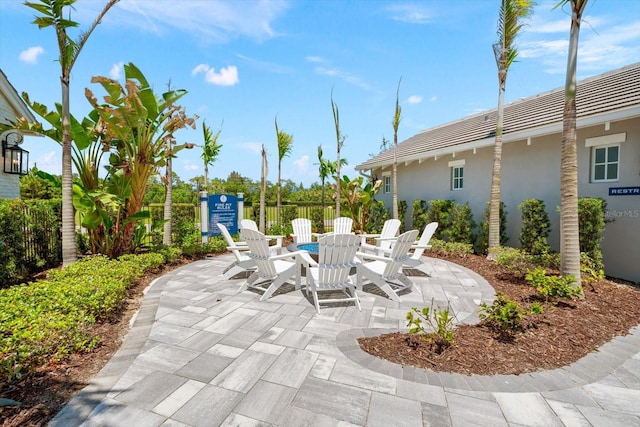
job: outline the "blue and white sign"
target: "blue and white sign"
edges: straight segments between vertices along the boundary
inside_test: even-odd
[[[238,202],[236,196],[227,194],[217,194],[209,196],[209,236],[218,236],[222,234],[217,226],[217,222],[226,226],[231,234],[235,234],[238,233]]]
[[[634,187],[610,187],[609,190],[609,195],[611,196],[626,195],[635,195],[640,196],[640,186],[636,186]]]

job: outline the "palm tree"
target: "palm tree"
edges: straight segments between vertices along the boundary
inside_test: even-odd
[[[205,183],[204,188],[207,192],[209,191],[208,166],[213,164],[220,152],[222,145],[217,142],[221,131],[220,127],[215,133],[212,133],[211,128],[207,126],[205,121],[203,121],[203,149],[202,158],[204,162]]]
[[[172,244],[172,209],[173,195],[172,191],[173,187],[172,172],[172,147],[175,142],[172,137],[167,140],[167,156],[165,170],[165,176],[163,179],[165,186],[165,198],[163,214],[164,223],[163,228],[163,244],[168,246]]]
[[[498,70],[499,91],[494,150],[493,170],[491,183],[490,202],[488,257],[493,257],[494,253],[492,249],[500,246],[500,197],[502,142],[504,107],[504,95],[508,70],[518,53],[514,45],[517,36],[523,26],[522,19],[530,17],[534,3],[528,0],[501,0],[497,31],[499,39],[493,46],[494,53]]]
[[[331,94],[331,103],[334,122],[336,134],[337,148],[337,159],[335,163],[336,167],[336,211],[335,216],[340,218],[341,189],[340,170],[342,162],[341,161],[341,150],[344,144],[345,138],[346,140],[346,135],[343,135],[340,130],[339,115],[338,107],[333,100],[333,88]]]
[[[579,34],[582,15],[588,0],[563,0],[555,6],[560,7],[570,2],[572,11],[566,76],[565,85],[565,103],[563,117],[563,127],[561,157],[561,180],[560,187],[561,195],[560,218],[560,231],[561,275],[566,276],[575,276],[575,286],[581,285],[579,233],[578,196],[576,113],[576,75]]]
[[[327,159],[324,158],[323,155],[322,145],[319,145],[317,149],[317,153],[319,168],[319,176],[321,180],[321,205],[324,213],[325,191],[325,182],[328,177],[331,176],[332,171],[330,169],[330,165]]]
[[[265,233],[265,227],[266,223],[265,216],[265,208],[267,184],[268,168],[267,153],[264,145],[262,145],[261,156],[262,156],[261,173],[261,182],[260,199],[259,230],[263,233]]]
[[[63,265],[67,265],[77,260],[75,237],[75,221],[73,205],[72,144],[70,125],[70,104],[69,100],[70,82],[70,75],[74,65],[82,49],[93,31],[111,7],[120,0],[109,0],[103,9],[87,31],[81,33],[75,41],[69,37],[66,30],[79,26],[77,22],[64,18],[70,14],[64,12],[65,7],[72,6],[76,0],[39,0],[39,3],[33,2],[25,2],[26,6],[30,7],[41,14],[34,19],[33,23],[38,25],[39,29],[53,27],[56,33],[61,71],[62,111],[61,118],[63,130],[62,139],[62,249]]]
[[[392,123],[394,131],[394,142],[393,163],[392,174],[393,186],[392,193],[393,191],[392,202],[393,205],[392,210],[392,214],[394,219],[398,219],[399,215],[398,209],[397,184],[397,149],[398,139],[397,135],[400,122],[401,118],[401,108],[399,104],[399,92],[401,77],[398,86],[396,96],[396,100],[394,117]]]
[[[292,150],[293,136],[279,129],[276,116],[275,122],[275,126],[277,139],[278,155],[278,172],[277,195],[277,223],[280,224],[281,222],[281,162],[284,157],[288,157]]]

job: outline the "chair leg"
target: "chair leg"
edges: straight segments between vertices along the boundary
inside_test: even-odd
[[[259,277],[258,273],[254,271],[241,286],[238,291],[238,293],[239,293],[245,290],[255,282]]]
[[[367,270],[361,269],[362,275],[367,277],[374,285],[378,286],[381,290],[387,294],[390,299],[401,304],[401,300],[391,286],[381,277],[375,273],[371,274],[367,274]],[[363,285],[360,282],[359,286]]]

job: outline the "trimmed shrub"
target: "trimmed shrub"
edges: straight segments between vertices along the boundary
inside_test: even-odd
[[[580,251],[586,254],[591,260],[595,268],[599,270],[604,268],[601,249],[601,243],[605,226],[605,221],[606,203],[603,199],[597,198],[578,198],[579,220]]]
[[[484,213],[484,220],[481,222],[476,245],[478,254],[487,254],[488,248],[489,221],[490,211],[490,202],[487,201]],[[500,202],[500,245],[503,246],[508,242],[509,238],[506,232],[507,216],[506,208],[504,202]]]
[[[529,270],[533,269],[536,266],[534,257],[528,253],[511,247],[502,247],[496,248],[495,257],[495,263],[501,266],[505,272],[517,278],[524,278]]]
[[[373,200],[369,208],[369,214],[365,228],[366,232],[375,234],[381,232],[385,221],[389,218],[389,213],[385,207],[384,202],[375,200]]]
[[[315,206],[310,208],[310,213],[312,224],[312,229],[316,229],[318,233],[325,233],[324,216],[324,211],[322,207]]]
[[[465,258],[468,254],[473,254],[473,245],[467,243],[449,242],[444,241],[439,239],[433,239],[433,237],[430,241],[431,249],[429,250],[438,254],[449,255],[453,255]]]
[[[467,203],[461,204],[456,203],[452,207],[450,213],[451,222],[445,234],[450,242],[463,243],[473,245],[475,238],[473,231],[476,226],[471,209]]]
[[[425,221],[425,225],[431,222],[438,222],[439,226],[434,234],[433,238],[441,240],[447,240],[447,231],[451,223],[451,212],[454,206],[454,200],[429,200],[429,208],[426,212]]]
[[[522,227],[519,240],[522,249],[533,255],[542,255],[548,253],[550,248],[547,242],[547,238],[550,232],[550,220],[543,201],[536,199],[526,199],[517,207],[521,211],[522,223]]]
[[[413,206],[412,219],[413,229],[423,230],[427,223],[426,212],[428,208],[427,202],[423,200],[414,200],[412,206]]]
[[[400,221],[401,221],[400,226],[399,233],[401,234],[407,231],[405,223],[406,215],[408,207],[407,202],[405,201],[398,201],[398,213]]]

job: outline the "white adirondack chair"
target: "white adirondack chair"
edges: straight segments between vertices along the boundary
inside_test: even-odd
[[[270,240],[276,239],[276,244],[272,246],[271,245],[272,251],[277,249],[277,253],[282,253],[282,243],[284,236],[280,235],[265,235]],[[248,219],[242,219],[240,225],[241,230],[247,228],[252,230],[259,231],[258,227],[255,221]]]
[[[334,219],[334,223],[333,234],[353,234],[352,230],[353,222],[352,218],[346,217],[339,217]]]
[[[357,288],[361,290],[365,279],[377,286],[384,292],[394,301],[402,302],[396,292],[411,288],[413,284],[409,278],[403,273],[402,268],[411,255],[409,251],[417,236],[419,230],[410,230],[398,236],[388,256],[383,256],[359,252],[355,255],[363,261],[357,264]]]
[[[314,237],[319,238],[322,234],[312,232],[312,223],[310,219],[304,218],[294,218],[292,222],[293,233],[291,235],[293,239],[293,243],[297,245],[297,244],[306,243],[312,242]]]
[[[226,226],[220,223],[216,223],[217,226],[227,242],[227,250],[231,251],[236,258],[234,262],[225,268],[223,272],[223,279],[226,280],[242,272],[249,270],[255,270],[256,266],[255,262],[248,256],[245,254],[250,250],[246,242],[238,242],[234,241]]]
[[[361,240],[360,251],[374,253],[380,255],[384,255],[384,249],[390,249],[400,228],[401,223],[399,219],[387,219],[384,224],[381,233],[377,234],[360,234]],[[366,238],[372,238],[376,239],[376,245],[366,243]]]
[[[422,258],[425,249],[430,249],[431,245],[429,243],[438,226],[438,222],[431,222],[425,226],[420,238],[415,244],[410,247],[414,250],[409,259],[405,263],[406,267],[417,269],[430,276],[433,274],[433,268],[429,265],[425,264]]]
[[[318,313],[320,312],[320,304],[353,301],[359,310],[362,309],[353,283],[350,277],[351,268],[356,266],[355,257],[359,244],[359,237],[354,234],[331,234],[318,239],[319,249],[318,262],[311,261],[306,269],[307,295],[311,289],[315,306]],[[327,292],[342,293],[344,297],[333,297],[318,299],[318,292]]]
[[[243,240],[247,243],[249,250],[247,254],[255,263],[257,268],[240,288],[238,292],[243,291],[249,287],[265,291],[260,300],[263,301],[270,297],[277,289],[289,280],[294,278],[296,289],[300,289],[301,277],[301,268],[304,261],[300,255],[303,251],[290,252],[278,255],[272,254],[269,248],[268,237],[258,231],[247,228],[243,228],[240,233]],[[263,287],[266,283],[269,287]]]

